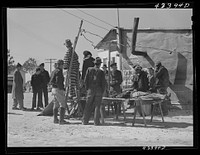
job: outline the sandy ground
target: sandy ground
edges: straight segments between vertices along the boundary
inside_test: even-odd
[[[138,116],[136,118],[136,122],[134,127],[131,126],[133,115],[130,113],[131,109],[126,111],[127,115],[126,121],[123,120],[123,115],[119,115],[119,120],[114,119],[114,116],[106,118],[104,126],[94,126],[92,118],[89,125],[82,125],[80,120],[74,118],[69,120],[68,121],[72,124],[65,125],[53,124],[53,118],[49,116],[37,116],[40,112],[36,111],[34,112],[28,111],[12,110],[12,101],[11,94],[8,94],[7,133],[7,143],[8,147],[46,147],[67,146],[65,147],[74,146],[193,146],[193,115],[191,111],[179,111],[181,110],[170,111],[168,116],[165,116],[165,122],[162,124],[160,116],[155,116],[153,121],[154,122],[150,123],[150,116],[146,116],[147,123],[147,127],[144,127],[143,121],[142,117]],[[24,104],[26,108],[31,108],[32,93],[24,93],[25,97]],[[52,96],[49,94],[50,101]]]

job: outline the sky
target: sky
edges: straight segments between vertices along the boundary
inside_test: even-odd
[[[38,64],[49,61],[45,59],[63,59],[67,48],[64,45],[65,39],[70,39],[73,44],[78,32],[82,17],[84,19],[82,29],[85,29],[86,33],[78,38],[78,42],[76,47],[76,51],[79,55],[80,69],[82,68],[83,56],[83,50],[89,50],[93,54],[93,58],[97,56],[97,49],[94,49],[91,42],[85,39],[84,36],[88,39],[93,42],[93,45],[97,45],[101,40],[113,27],[118,26],[117,8],[82,8],[78,9],[74,8],[7,8],[7,23],[8,49],[10,49],[11,54],[14,58],[15,64],[19,63],[23,64],[29,58],[35,58]],[[133,25],[133,21],[135,17],[139,17],[139,22],[138,29],[147,28],[162,28],[167,29],[186,28],[191,28],[192,24],[191,18],[192,14],[192,9],[159,9],[119,8],[119,26],[128,29],[132,29]],[[50,72],[50,63],[45,63],[45,68]],[[101,20],[98,20],[93,17],[95,17]]]

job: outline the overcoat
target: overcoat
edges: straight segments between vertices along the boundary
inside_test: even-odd
[[[12,98],[15,99],[22,100],[24,99],[23,88],[23,79],[21,74],[20,71],[16,70],[15,71],[13,75],[13,79],[12,92]]]

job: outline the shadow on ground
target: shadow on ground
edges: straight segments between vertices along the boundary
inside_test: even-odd
[[[8,114],[17,115],[23,115],[23,114],[11,112],[8,112]]]

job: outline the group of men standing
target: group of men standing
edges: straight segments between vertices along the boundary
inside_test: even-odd
[[[48,71],[47,72],[44,68],[44,62],[37,67],[35,72],[31,77],[31,83],[33,95],[32,102],[32,106],[31,110],[34,110],[34,108],[38,108],[35,110],[40,110],[40,108],[43,108],[47,106],[48,104],[48,89],[47,89],[50,78]],[[26,110],[26,108],[24,106],[23,99],[24,101],[24,96],[23,91],[24,93],[23,83],[23,79],[21,74],[20,71],[22,68],[22,66],[19,62],[16,67],[16,69],[13,75],[13,82],[12,91],[13,105],[12,109],[14,110],[18,110],[18,109],[22,110]],[[44,102],[45,104],[43,106],[42,98],[42,94],[44,94]],[[38,96],[38,101],[36,106],[36,99]],[[19,103],[19,108],[17,107],[18,105]]]
[[[82,76],[79,75],[79,68],[78,55],[73,49],[71,41],[68,38],[65,43],[67,50],[63,60],[58,60],[56,64],[55,69],[51,74],[51,77],[49,77],[49,73],[44,68],[44,63],[40,64],[36,69],[35,74],[31,78],[31,84],[33,92],[32,107],[32,111],[36,106],[36,96],[38,96],[38,100],[37,109],[43,107],[42,100],[42,92],[44,93],[45,107],[48,105],[48,95],[47,84],[51,85],[52,89],[52,93],[55,100],[53,108],[53,122],[61,124],[69,124],[64,120],[65,110],[67,105],[66,100],[66,89],[69,93],[67,95],[72,98],[77,96],[77,88],[79,84],[83,87],[85,87],[86,93],[86,104],[84,108],[82,119],[82,124],[87,125],[92,113],[94,110],[94,125],[100,125],[103,121],[100,124],[100,117],[103,117],[104,113],[102,110],[102,97],[105,96],[113,92],[119,94],[122,92],[121,83],[123,82],[122,73],[117,68],[117,64],[113,62],[110,66],[111,68],[110,77],[109,77],[106,64],[103,65],[103,71],[100,67],[102,62],[100,57],[93,58],[91,53],[88,51],[83,52],[84,57],[82,71]],[[133,82],[132,88],[136,91],[141,91],[145,92],[149,91],[153,92],[157,92],[161,94],[167,94],[167,88],[169,85],[169,75],[167,69],[163,66],[160,61],[155,64],[155,71],[152,67],[148,69],[148,74],[141,69],[143,68],[139,65],[134,66],[135,73],[132,80]],[[22,88],[18,88],[20,82],[22,84],[22,77],[20,77],[19,72],[21,65],[18,63],[16,72],[14,74],[14,80],[16,85],[13,85],[13,98],[14,100],[13,109],[16,109],[17,103],[19,101],[20,109],[24,109],[23,102],[23,95],[16,95]],[[64,69],[68,70],[68,75],[64,79],[63,70]],[[120,104],[114,104],[116,110],[121,109]],[[110,85],[110,89],[108,89],[108,85]],[[69,70],[72,72],[69,75]],[[58,117],[58,110],[59,112],[59,120]]]
[[[43,108],[47,106],[48,104],[48,85],[50,78],[48,71],[44,69],[44,63],[41,63],[36,69],[35,75],[34,73],[31,78],[31,83],[33,95],[32,102],[32,106],[31,110],[34,110],[34,108],[38,108],[35,110],[40,110],[40,108]],[[42,93],[44,96],[44,103],[45,103],[43,106],[42,97]],[[36,107],[36,98],[38,95],[38,102]]]

